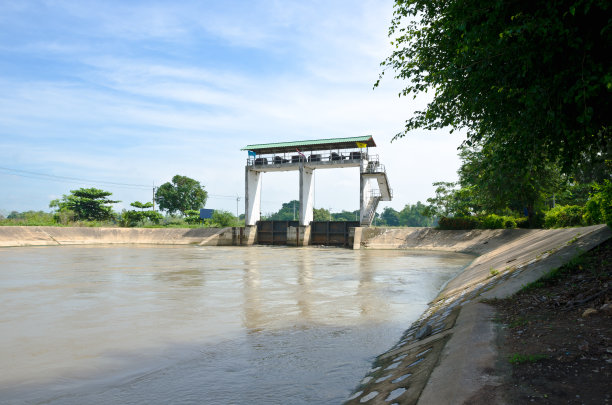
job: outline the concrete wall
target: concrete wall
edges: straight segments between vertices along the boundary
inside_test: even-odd
[[[439,230],[431,228],[363,228],[361,247],[377,249],[412,249],[435,250],[458,252],[480,255],[495,249],[509,242],[533,233],[548,233],[552,230],[503,229],[491,230]]]
[[[299,226],[295,227],[289,226],[287,229],[287,246],[307,246],[311,244],[311,226]]]
[[[438,230],[430,228],[363,228],[361,247],[379,249],[411,249],[449,251],[472,254],[479,256],[464,270],[448,283],[441,295],[447,295],[490,278],[492,274],[532,263],[550,255],[569,245],[584,250],[589,247],[581,245],[584,236],[596,232],[609,233],[609,229],[604,225],[597,226],[559,229],[531,229],[473,230],[466,231]]]
[[[0,247],[60,245],[89,244],[194,244],[206,246],[223,246],[232,245],[234,240],[232,228],[196,228],[192,229],[184,228],[99,228],[77,227],[62,227],[2,226],[0,230]]]
[[[368,228],[358,227],[353,227],[349,228],[349,237],[348,244],[349,248],[354,249],[352,250],[360,249],[362,240],[363,230]]]

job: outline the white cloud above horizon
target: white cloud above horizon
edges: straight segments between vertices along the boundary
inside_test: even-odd
[[[391,50],[387,33],[393,1],[333,2],[240,1],[222,2],[129,2],[23,1],[0,4],[0,21],[4,27],[0,37],[0,144],[3,158],[0,167],[108,182],[150,185],[167,182],[176,173],[199,179],[211,195],[207,207],[236,211],[236,199],[215,196],[241,196],[244,192],[244,165],[246,154],[239,149],[248,144],[373,134],[378,146],[376,152],[386,166],[396,199],[387,205],[397,208],[433,196],[432,181],[454,181],[459,164],[456,149],[464,137],[447,131],[417,132],[391,143],[392,136],[401,130],[412,111],[424,108],[426,98],[397,98],[403,84],[387,76],[376,90],[371,89],[380,71],[379,64]],[[0,212],[46,209],[51,195],[55,198],[76,188],[96,185],[23,177],[0,170],[0,181],[5,192],[0,195]],[[359,175],[348,169],[316,174],[316,206],[338,211],[358,209]],[[264,174],[263,213],[276,211],[282,203],[297,198],[297,174]],[[151,189],[105,186],[120,203],[118,210],[137,200],[150,200]],[[245,211],[241,201],[238,212]]]

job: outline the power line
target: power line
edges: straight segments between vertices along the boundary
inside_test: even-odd
[[[95,180],[81,178],[53,175],[10,168],[4,167],[0,167],[0,171],[6,172],[8,174],[22,177],[62,182],[68,182],[72,183],[79,182],[79,183],[83,182],[102,185],[110,185],[119,187],[141,189],[148,189],[152,187],[149,185],[136,184],[113,182],[109,181]]]
[[[208,197],[217,198],[234,199],[238,198],[237,197],[236,195],[232,196],[226,195],[220,195],[208,194]]]
[[[77,184],[86,183],[135,189],[149,189],[153,186],[140,184],[124,183],[89,179],[65,176],[61,176],[10,168],[0,166],[0,173],[4,172],[5,174],[15,176],[35,179]],[[224,195],[208,194],[208,198],[221,199],[241,200],[237,195]],[[155,196],[155,190],[160,187],[153,187],[153,192]]]

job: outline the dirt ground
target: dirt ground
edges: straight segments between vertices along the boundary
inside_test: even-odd
[[[612,404],[612,239],[597,248],[584,254],[572,262],[546,277],[528,286],[510,298],[491,302],[498,311],[498,321],[502,326],[500,345],[501,362],[510,363],[511,375],[505,384],[495,389],[497,396],[512,404],[534,403],[547,404]]]

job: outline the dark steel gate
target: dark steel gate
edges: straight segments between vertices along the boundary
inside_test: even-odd
[[[257,243],[265,245],[287,245],[287,228],[291,226],[296,228],[299,224],[299,221],[257,221]]]
[[[349,228],[354,227],[359,227],[360,225],[359,221],[313,221],[311,224],[311,245],[318,245],[341,246],[348,246],[349,238]]]

